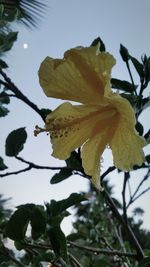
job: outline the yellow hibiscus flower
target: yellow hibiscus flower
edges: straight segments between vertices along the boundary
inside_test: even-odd
[[[115,63],[114,57],[108,53],[99,51],[99,45],[87,48],[81,47],[72,49],[66,52],[63,59],[55,59],[48,57],[42,62],[39,71],[39,78],[40,84],[47,96],[67,100],[78,102],[77,106],[67,102],[59,106],[46,117],[45,131],[49,132],[53,149],[53,156],[60,159],[64,160],[69,157],[71,152],[77,148],[81,147],[81,155],[83,168],[86,174],[92,176],[92,183],[99,189],[101,188],[100,181],[100,159],[105,148],[109,145],[113,155],[114,165],[121,170],[128,171],[132,169],[134,165],[141,165],[144,161],[144,154],[142,148],[145,144],[145,139],[139,136],[135,129],[136,122],[134,112],[129,102],[118,94],[114,93],[111,89],[111,69]],[[37,127],[35,131],[35,135],[39,133],[42,129]]]

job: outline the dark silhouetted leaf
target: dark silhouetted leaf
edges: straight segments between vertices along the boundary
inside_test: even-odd
[[[46,4],[44,3],[45,1],[34,0],[30,1],[26,0],[19,0],[15,1],[3,1],[4,9],[6,15],[6,19],[8,16],[8,20],[15,19],[15,18],[20,21],[24,23],[26,26],[31,27],[36,27],[38,23],[41,19],[43,15],[46,8]]]
[[[3,158],[0,157],[0,171],[4,170],[8,168],[4,163]]]
[[[142,124],[141,124],[138,120],[135,127],[140,136],[142,136],[144,131],[144,128]]]
[[[50,182],[51,184],[55,184],[60,182],[66,179],[72,175],[72,171],[66,168],[61,170],[60,171],[60,172],[55,174],[52,178]]]
[[[146,158],[147,163],[150,163],[150,155],[148,155],[144,158]]]
[[[10,103],[10,99],[5,92],[2,92],[0,95],[0,102],[3,104],[9,104]]]
[[[129,57],[131,60],[135,68],[141,79],[145,78],[144,77],[144,73],[143,66],[135,57],[133,57],[130,55]]]
[[[17,34],[19,33],[15,32],[8,32],[10,33],[5,34],[7,33],[0,33],[0,52],[5,52],[11,49],[13,45],[13,44],[17,39]]]
[[[97,38],[92,42],[91,46],[96,46],[99,42],[100,44],[100,50],[101,52],[106,51],[104,42],[102,40],[99,36],[98,38]]]
[[[7,68],[8,68],[8,66],[6,62],[1,59],[0,60],[0,66],[2,69]]]
[[[43,211],[42,207],[38,206],[34,206],[31,213],[30,217],[32,230],[31,231],[33,239],[37,239],[38,238],[45,232],[46,222],[46,218],[44,210]]]
[[[129,54],[127,48],[121,44],[120,45],[120,53],[123,60],[123,61],[127,62],[129,59]]]
[[[6,235],[10,238],[14,240],[23,240],[25,236],[26,232],[29,222],[31,223],[32,230],[31,228],[32,237],[35,239],[39,237],[44,233],[46,225],[46,217],[43,209],[42,206],[37,205],[33,204],[26,204],[18,207],[18,210],[14,212],[14,213],[11,217],[6,227]]]
[[[6,151],[6,155],[11,157],[13,156],[17,156],[18,154],[23,148],[27,138],[27,134],[25,128],[23,127],[24,128],[20,128],[11,132],[8,136],[6,140],[6,148],[5,146]]]
[[[23,240],[25,236],[28,224],[30,219],[28,210],[21,208],[14,212],[14,213],[11,217],[6,227],[6,236],[13,240]]]
[[[67,260],[67,251],[66,238],[60,227],[61,226],[56,226],[58,227],[52,227],[48,232],[51,244],[54,251],[56,255],[57,256],[62,257],[66,262]]]
[[[71,169],[72,170],[84,171],[83,170],[82,163],[79,153],[78,153],[75,151],[74,150],[71,154],[71,155],[66,161],[67,167]]]
[[[8,43],[12,43],[16,41],[17,39],[18,32],[9,32],[7,36],[7,41]]]
[[[128,93],[133,93],[134,91],[133,85],[127,81],[123,80],[115,79],[117,78],[112,78],[111,80],[112,88],[121,90]],[[137,86],[136,87],[137,89]]]
[[[66,199],[62,200],[55,202],[57,201],[53,201],[52,208],[51,206],[52,210],[52,215],[54,216],[59,215],[59,214],[67,209],[72,206],[78,204],[82,201],[83,201],[87,200],[84,194],[73,193]]]
[[[44,118],[46,118],[46,116],[52,112],[50,109],[43,109],[45,108],[41,109],[41,112]]]
[[[9,112],[9,110],[0,103],[0,117],[5,117]]]

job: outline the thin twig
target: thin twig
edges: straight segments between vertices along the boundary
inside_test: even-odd
[[[132,203],[144,194],[150,190],[150,187],[148,187],[148,188],[144,190],[138,195],[133,199]]]
[[[127,182],[130,176],[129,172],[124,172],[124,180],[122,193],[123,205],[123,214],[125,222],[128,223],[127,219],[127,215],[126,200],[126,188]]]
[[[138,197],[136,196],[141,187],[145,181],[149,178],[150,172],[150,168],[149,168],[146,174],[141,181],[137,187],[135,191],[131,197],[130,198],[129,202],[127,206],[128,209],[129,207],[139,196]],[[147,191],[149,191],[147,189],[143,191],[142,194],[140,193],[141,196],[142,195]]]
[[[128,185],[128,189],[130,198],[131,198],[132,194],[130,182],[130,179],[127,180]]]
[[[28,167],[17,171],[11,172],[7,172],[3,174],[0,174],[0,176],[1,178],[12,175],[16,175],[30,170],[31,169],[33,168],[29,166]]]
[[[112,166],[108,168],[101,176],[101,182],[105,177],[106,176],[111,172],[115,170],[117,168],[114,166]]]
[[[40,169],[55,170],[60,170],[67,169],[69,168],[65,166],[63,167],[55,167],[45,166],[41,166],[29,161],[27,161],[20,157],[16,156],[15,158],[20,161],[24,163],[29,165],[29,166],[23,169],[17,171],[4,173],[5,174],[0,174],[0,177],[4,177],[7,176],[20,174],[20,173],[28,171],[32,169]]]
[[[83,267],[83,265],[70,253],[69,252],[69,256],[73,263],[75,263],[77,267]]]
[[[127,257],[136,258],[137,256],[137,255],[133,253],[129,253],[116,250],[101,249],[93,247],[81,245],[75,243],[71,241],[69,241],[69,243],[71,246],[83,249],[93,253],[100,254],[111,255],[115,255]]]

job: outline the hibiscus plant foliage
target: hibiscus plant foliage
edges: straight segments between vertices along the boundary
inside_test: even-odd
[[[46,130],[50,136],[53,148],[53,156],[59,158],[64,161],[64,167],[57,167],[43,166],[27,160],[21,156],[28,136],[26,125],[12,130],[6,138],[5,147],[5,156],[18,161],[23,165],[22,169],[9,171],[9,167],[5,163],[5,158],[0,157],[0,177],[3,178],[37,169],[56,170],[50,181],[51,185],[62,182],[72,176],[79,175],[89,181],[89,192],[75,192],[64,199],[57,201],[53,199],[43,205],[28,203],[19,206],[12,212],[5,208],[6,200],[0,195],[0,266],[32,266],[36,267],[45,266],[92,267],[106,267],[110,266],[121,267],[150,267],[150,232],[142,228],[144,210],[140,207],[133,210],[134,217],[128,215],[128,209],[139,197],[148,192],[149,188],[143,188],[144,183],[148,180],[150,169],[150,155],[144,155],[142,148],[150,143],[150,131],[146,132],[140,120],[140,115],[147,111],[150,101],[147,91],[150,79],[150,59],[146,54],[139,60],[132,56],[126,47],[120,45],[120,54],[129,74],[129,81],[119,79],[111,76],[111,67],[115,64],[115,60],[107,51],[104,43],[98,36],[88,48],[71,49],[66,52],[63,60],[46,58],[41,65],[39,71],[40,83],[47,96],[67,100],[74,100],[84,105],[73,106],[68,102],[62,104],[53,111],[45,108],[41,109],[26,96],[21,91],[6,74],[7,63],[0,59],[0,117],[4,118],[10,113],[8,108],[12,97],[25,103],[32,112],[36,112],[42,119],[45,127],[36,126],[35,135]],[[0,56],[10,50],[17,38],[17,33],[4,31],[6,24],[2,26],[4,30],[0,34]],[[107,144],[113,152],[114,164],[103,173],[100,165],[100,157]],[[116,199],[113,194],[113,189],[109,184],[113,170],[123,181],[122,200]],[[74,211],[75,215],[74,222],[72,226],[72,232],[66,236],[61,227],[62,221]],[[125,194],[130,186],[133,173],[142,170],[139,185],[131,190],[128,199]],[[139,76],[139,84],[134,84],[134,76],[131,71],[131,64],[134,69],[133,73]],[[15,249],[9,248],[6,241],[12,239]],[[60,82],[66,70],[68,80]],[[1,15],[6,7],[1,5]],[[12,21],[17,17],[15,12]],[[70,82],[73,76],[74,83]],[[31,19],[26,13],[27,18]],[[81,89],[82,93],[78,94]],[[124,139],[125,147],[122,140]]]

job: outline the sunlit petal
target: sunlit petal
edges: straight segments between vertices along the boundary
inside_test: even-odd
[[[82,163],[84,170],[86,174],[92,177],[92,182],[95,187],[99,189],[102,189],[100,181],[100,159],[103,152],[107,143],[106,142],[105,137],[103,140],[103,136],[99,134],[97,134],[97,135],[86,142],[83,146],[81,153]]]
[[[83,58],[79,56],[75,56],[71,53],[67,58],[62,60],[54,59],[48,57],[43,61],[39,70],[39,76],[40,84],[44,91],[47,96],[52,97],[84,103],[96,103],[100,102],[103,96],[104,92],[104,80],[99,79],[98,75],[86,62]]]
[[[93,129],[100,118],[99,113],[101,113],[101,109],[97,106],[87,105],[80,105],[74,106],[67,102],[61,105],[55,110],[47,116],[46,121],[46,130],[50,132],[51,140],[53,147],[53,156],[54,156],[60,159],[64,159],[68,158],[71,152],[82,145],[92,134]],[[106,116],[105,113],[105,108],[103,113],[102,111],[102,118]]]
[[[120,117],[118,125],[115,130],[112,141],[111,141],[110,145],[112,150],[114,161],[115,166],[120,169],[128,171],[132,169],[134,165],[141,165],[144,161],[144,154],[142,149],[146,144],[144,138],[139,136],[135,129],[135,121],[136,123],[134,112],[129,102],[118,95],[113,95],[115,96],[111,98],[111,103],[115,106],[118,111]]]
[[[118,127],[114,135],[111,144],[110,142],[110,146],[112,150],[114,162],[114,165],[119,169],[126,171],[132,170],[134,165],[139,165],[140,167],[144,161],[144,154],[142,149],[145,144],[146,144],[144,138],[140,137],[135,131],[132,127],[130,130],[130,125],[125,122],[121,119]]]

